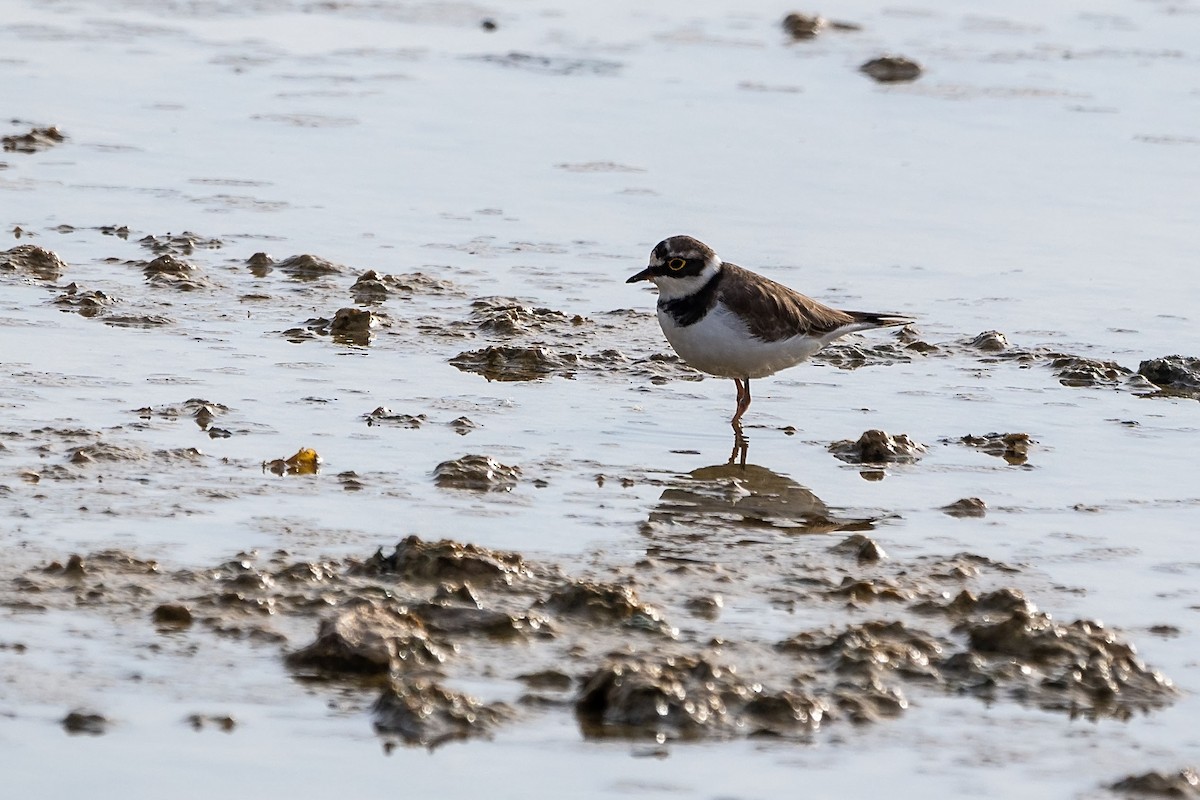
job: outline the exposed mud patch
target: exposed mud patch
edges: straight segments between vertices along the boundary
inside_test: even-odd
[[[1002,458],[1011,465],[1018,466],[1027,464],[1030,449],[1035,442],[1027,433],[1000,433],[992,432],[984,435],[975,435],[969,434],[956,439],[943,439],[944,443],[959,443],[979,450],[985,453]]]
[[[0,137],[5,152],[33,153],[48,149],[64,142],[67,137],[55,126],[41,128],[33,127],[27,133],[7,135]]]
[[[1149,772],[1138,775],[1132,775],[1110,784],[1108,788],[1127,797],[1166,797],[1179,798],[1200,797],[1200,774],[1196,769],[1188,767],[1173,773]]]
[[[1200,358],[1175,355],[1140,362],[1137,373],[1144,377],[1161,390],[1159,395],[1187,397],[1200,400]]]
[[[67,264],[55,253],[35,245],[19,245],[6,251],[0,252],[0,273],[7,272],[31,276],[40,281],[54,283],[68,270]]]
[[[476,454],[442,462],[435,467],[433,474],[436,485],[444,488],[507,492],[512,490],[520,479],[521,471],[519,467],[501,464],[490,456]]]
[[[925,446],[914,441],[905,434],[893,436],[881,430],[867,430],[856,440],[842,440],[829,445],[828,450],[841,460],[854,464],[912,463],[918,460],[925,451]]]

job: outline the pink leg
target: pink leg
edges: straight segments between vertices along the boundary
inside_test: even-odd
[[[749,379],[740,379],[734,378],[737,391],[737,408],[735,414],[731,420],[731,424],[738,425],[742,416],[751,404],[751,398],[749,384]]]

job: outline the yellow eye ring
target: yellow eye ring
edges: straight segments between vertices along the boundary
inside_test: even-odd
[[[679,258],[672,258],[667,263],[667,265],[671,270],[676,271],[680,270],[686,266],[686,260]]]

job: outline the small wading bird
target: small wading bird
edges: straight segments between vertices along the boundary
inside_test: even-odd
[[[658,287],[657,316],[664,334],[680,358],[693,367],[711,375],[734,379],[738,402],[731,423],[740,434],[740,420],[751,403],[750,380],[764,377],[802,362],[837,338],[859,330],[905,325],[913,320],[902,315],[837,310],[822,304],[783,285],[731,263],[725,262],[707,245],[689,236],[672,236],[655,245],[646,268],[627,279],[628,284],[648,280]]]

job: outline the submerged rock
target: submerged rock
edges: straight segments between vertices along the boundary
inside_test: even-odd
[[[474,454],[439,463],[434,470],[434,478],[437,485],[444,488],[463,489],[478,491],[511,491],[520,479],[521,471],[519,467],[501,464],[490,456]]]
[[[1200,358],[1173,355],[1165,357],[1142,361],[1138,368],[1138,374],[1144,377],[1167,394],[1190,397],[1200,399]]]
[[[889,558],[886,553],[873,539],[861,534],[853,534],[828,549],[832,552],[853,556],[859,563],[875,563]]]
[[[34,245],[19,245],[6,251],[0,252],[0,273],[5,271],[30,274],[39,280],[50,282],[56,282],[68,268],[66,263],[54,252]]]
[[[829,445],[828,450],[841,460],[854,464],[911,463],[919,459],[926,448],[903,434],[892,436],[881,430],[873,429],[863,433],[858,440],[842,440]]]
[[[432,748],[449,741],[489,735],[492,729],[510,714],[508,707],[501,704],[487,705],[471,696],[450,690],[429,679],[407,680],[395,679],[383,692],[373,706],[376,732],[397,735],[407,743],[425,746]]]

